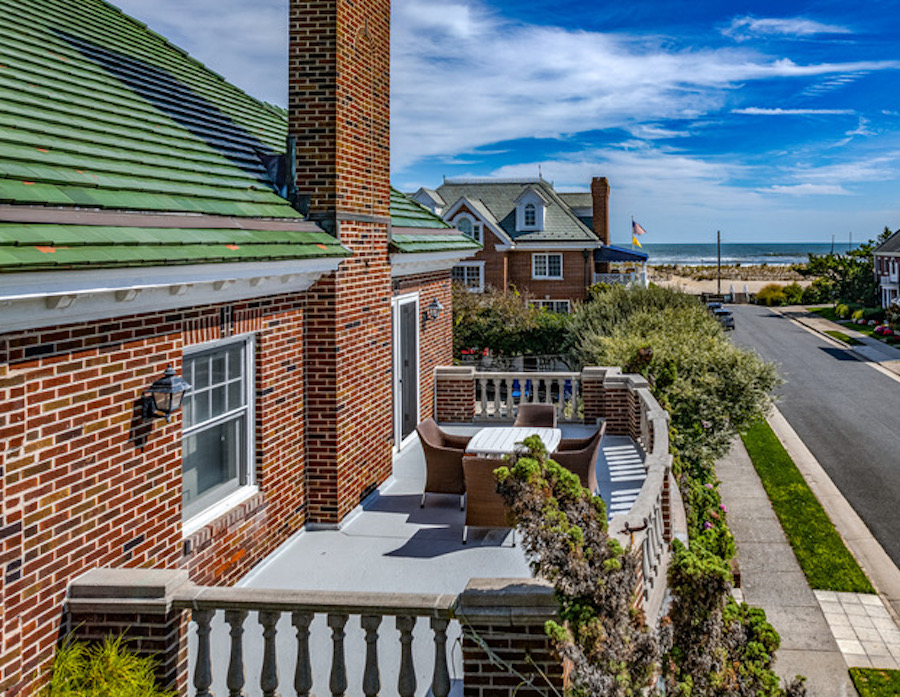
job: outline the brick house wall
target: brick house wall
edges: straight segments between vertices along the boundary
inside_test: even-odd
[[[285,295],[226,305],[215,305],[9,334],[0,337],[0,401],[6,406],[0,421],[0,461],[3,501],[0,525],[0,569],[2,573],[3,639],[0,687],[13,695],[50,654],[60,634],[61,608],[68,582],[97,566],[185,568],[198,583],[227,584],[236,580],[306,523],[303,380],[304,295]],[[248,333],[256,336],[255,470],[259,493],[187,538],[182,539],[181,466],[182,417],[142,422],[139,397],[170,362],[180,373],[184,349],[217,339]]]
[[[530,251],[525,247],[509,252],[509,282],[522,292],[526,292],[538,299],[559,299],[584,300],[587,296],[587,288],[590,284],[590,256],[586,259],[582,250],[570,250],[560,251],[563,259],[563,278],[558,280],[542,280],[532,279],[532,254],[537,253],[558,253],[552,250]]]

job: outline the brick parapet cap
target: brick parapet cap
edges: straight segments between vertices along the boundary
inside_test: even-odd
[[[436,380],[455,380],[459,381],[466,380],[470,380],[474,381],[475,377],[475,371],[474,367],[458,366],[436,366],[434,375]]]
[[[190,584],[187,571],[178,570],[123,568],[123,569],[100,568],[93,569],[78,577],[69,584],[67,602],[70,612],[78,613],[132,614],[136,613],[155,614],[167,614],[171,609],[173,600],[177,593]]]
[[[455,613],[464,624],[515,626],[542,624],[548,620],[558,619],[559,606],[552,585],[544,581],[535,579],[473,578],[458,599]]]

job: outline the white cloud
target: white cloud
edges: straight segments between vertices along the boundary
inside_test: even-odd
[[[794,196],[824,195],[850,195],[850,192],[839,185],[817,184],[808,184],[788,185],[777,185],[759,190],[765,193],[769,193]]]
[[[670,137],[652,130],[667,119],[696,119],[724,108],[735,89],[749,81],[822,76],[900,68],[899,61],[870,61],[801,65],[787,59],[771,60],[749,50],[730,48],[675,51],[661,44],[661,40],[508,22],[484,9],[478,0],[458,0],[448,14],[439,0],[399,0],[393,5],[392,140],[392,167],[398,173],[423,158],[468,153],[482,146],[510,140],[536,138],[552,139],[593,130],[626,129],[636,137],[648,139]]]
[[[807,37],[819,34],[843,34],[852,33],[850,29],[836,25],[831,25],[804,18],[756,18],[749,16],[733,18],[730,25],[722,30],[723,34],[739,41],[760,36]]]
[[[251,3],[240,0],[119,0],[114,0],[115,4],[126,13],[143,22],[175,44],[189,51],[192,56],[257,98],[284,106],[287,102],[287,0],[255,0]]]
[[[851,136],[873,136],[877,133],[869,128],[870,121],[860,115],[857,128],[846,132],[846,135]]]
[[[691,135],[689,131],[673,130],[664,128],[654,124],[639,124],[630,129],[631,134],[638,138],[649,140],[665,139],[669,139],[687,137]]]
[[[749,115],[773,115],[777,116],[784,115],[851,115],[855,113],[852,109],[814,109],[810,108],[796,109],[748,107],[747,108],[733,109],[731,113]]]

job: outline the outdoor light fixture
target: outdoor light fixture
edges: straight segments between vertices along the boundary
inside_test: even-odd
[[[163,377],[152,384],[147,390],[143,398],[143,416],[146,421],[156,418],[164,418],[169,421],[172,414],[181,408],[182,403],[185,392],[191,389],[191,385],[182,378],[176,374],[171,364],[166,369]]]
[[[425,310],[425,318],[431,320],[435,320],[442,314],[443,306],[436,297],[434,298]]]

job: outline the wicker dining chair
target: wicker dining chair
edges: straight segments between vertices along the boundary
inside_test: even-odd
[[[532,403],[519,404],[516,418],[513,426],[518,427],[556,428],[557,424],[557,413],[555,405],[550,404]]]
[[[424,507],[427,492],[460,496],[460,508],[464,508],[466,489],[462,461],[465,449],[472,436],[460,436],[449,434],[443,431],[431,417],[417,425],[416,429],[424,452],[426,465],[426,481],[419,507]]]
[[[466,545],[468,527],[508,528],[513,527],[512,546],[516,546],[515,528],[511,523],[504,501],[497,491],[497,481],[493,472],[504,463],[501,459],[475,456],[465,456],[463,460],[466,488],[466,513],[462,539],[462,543]]]
[[[580,439],[562,440],[558,449],[549,456],[560,465],[579,476],[582,486],[588,489],[592,494],[596,494],[599,488],[596,470],[597,461],[606,427],[605,420],[593,435],[586,439]]]

